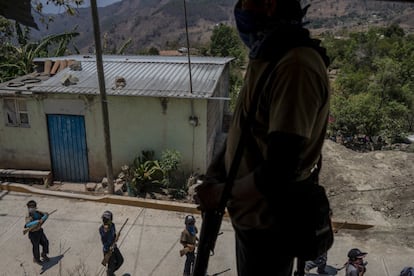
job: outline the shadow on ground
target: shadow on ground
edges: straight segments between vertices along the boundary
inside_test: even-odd
[[[54,257],[50,257],[48,262],[44,262],[42,265],[42,268],[40,274],[44,273],[46,271],[52,267],[59,263],[59,261],[65,256],[62,254]]]
[[[42,274],[49,269],[59,263],[62,258],[64,257],[65,253],[69,251],[70,250],[70,246],[69,248],[65,250],[65,252],[59,255],[54,257],[50,257],[48,262],[46,262],[42,263],[42,268],[40,272],[40,274]]]

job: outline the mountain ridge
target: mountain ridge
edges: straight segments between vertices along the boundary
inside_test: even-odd
[[[129,39],[133,40],[124,54],[137,54],[151,47],[168,50],[177,49],[186,45],[185,17],[183,1],[179,0],[124,0],[105,7],[98,8],[103,47],[106,52],[113,52]],[[408,32],[414,32],[414,4],[365,0],[308,0],[303,2],[303,6],[310,4],[306,19],[311,22],[306,26],[316,35],[325,31],[336,32],[343,29],[362,30],[373,25],[386,25],[392,23],[397,23]],[[191,47],[198,47],[209,43],[212,31],[217,24],[224,24],[235,26],[233,14],[235,0],[193,0],[186,4],[187,16],[187,22]],[[69,16],[65,14],[54,15],[54,21],[48,27],[40,26],[40,31],[33,31],[32,36],[38,39],[52,33],[61,33],[75,29],[80,32],[80,36],[73,41],[82,54],[93,53],[94,47],[93,25],[89,8],[79,8],[77,16]]]

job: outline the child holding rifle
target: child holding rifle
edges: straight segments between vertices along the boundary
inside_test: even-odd
[[[197,227],[195,225],[195,219],[193,215],[187,215],[185,218],[185,228],[181,234],[180,242],[183,246],[183,249],[180,250],[180,256],[186,255],[186,259],[183,276],[188,276],[192,275],[195,258],[195,249],[198,239],[197,235],[198,231]]]
[[[352,248],[348,253],[348,260],[346,264],[345,263],[346,271],[346,276],[361,276],[365,275],[367,262],[364,261],[365,256],[369,253],[363,252],[357,248]]]
[[[113,216],[111,211],[105,211],[102,216],[102,224],[99,228],[99,232],[101,237],[101,239],[103,246],[103,252],[104,258],[102,264],[106,266],[107,264],[107,276],[115,276],[114,272],[120,268],[124,261],[123,257],[116,244],[117,238],[116,230],[115,225],[112,221],[113,221]]]
[[[32,244],[33,262],[41,265],[45,262],[50,261],[47,255],[49,252],[49,242],[43,230],[42,225],[48,218],[48,213],[39,211],[37,209],[37,204],[35,200],[31,200],[27,202],[28,213],[25,220],[26,224],[25,225],[25,229],[28,229],[28,235],[30,240]],[[42,247],[42,251],[41,256],[40,253],[40,244]],[[40,256],[43,258],[41,261]]]

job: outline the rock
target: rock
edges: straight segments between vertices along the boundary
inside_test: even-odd
[[[105,177],[104,177],[101,182],[102,186],[105,188],[109,187],[108,186],[108,179]]]
[[[87,182],[89,183],[86,183],[85,187],[87,191],[95,191],[96,187],[97,187],[97,183]]]

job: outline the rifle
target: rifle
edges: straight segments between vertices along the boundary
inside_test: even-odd
[[[294,276],[305,276],[305,268],[306,262],[305,260],[301,258],[297,258],[297,268],[295,272],[294,271]]]
[[[180,257],[181,257],[189,252],[193,252],[195,250],[195,246],[193,245],[186,247],[182,249],[178,252],[180,252]]]
[[[194,269],[193,276],[202,276],[206,275],[210,253],[211,251],[214,255],[214,250],[217,238],[221,225],[222,218],[224,214],[224,210],[215,210],[211,211],[207,211],[202,213],[202,223],[200,235],[200,239],[198,247]]]
[[[241,133],[237,147],[226,179],[225,184],[217,209],[204,211],[202,213],[202,224],[200,234],[200,238],[193,272],[193,276],[203,276],[207,275],[208,262],[210,255],[210,251],[214,254],[215,245],[220,228],[226,205],[231,193],[235,178],[237,174],[244,148],[247,139],[246,134],[249,130],[249,124],[252,122],[257,109],[258,98],[261,93],[254,93],[251,103],[251,106],[246,118],[242,119]],[[267,67],[258,82],[256,91],[260,91],[259,87],[263,87],[267,79],[274,67],[275,62],[271,62]]]
[[[225,184],[217,209],[202,211],[202,223],[194,268],[193,272],[193,276],[203,276],[207,275],[207,271],[210,254],[210,251],[214,256],[214,249],[221,225],[222,219],[225,213],[225,209],[227,201],[230,196],[231,192],[241,159],[244,147],[244,142],[246,139],[244,133],[247,131],[243,128],[241,136],[227,176]],[[246,121],[243,127],[248,128]]]
[[[115,243],[118,241],[120,235],[122,230],[126,224],[129,218],[127,218],[116,235],[115,238],[110,247],[110,250],[105,254],[103,259],[101,263],[102,263],[103,266],[106,266],[109,260],[112,255],[114,248]]]
[[[42,224],[39,224],[29,227],[24,228],[23,233],[24,235],[30,231],[31,230],[41,226],[44,222],[40,223]],[[48,216],[49,216],[58,210],[56,209],[54,210],[49,213],[48,212]]]

